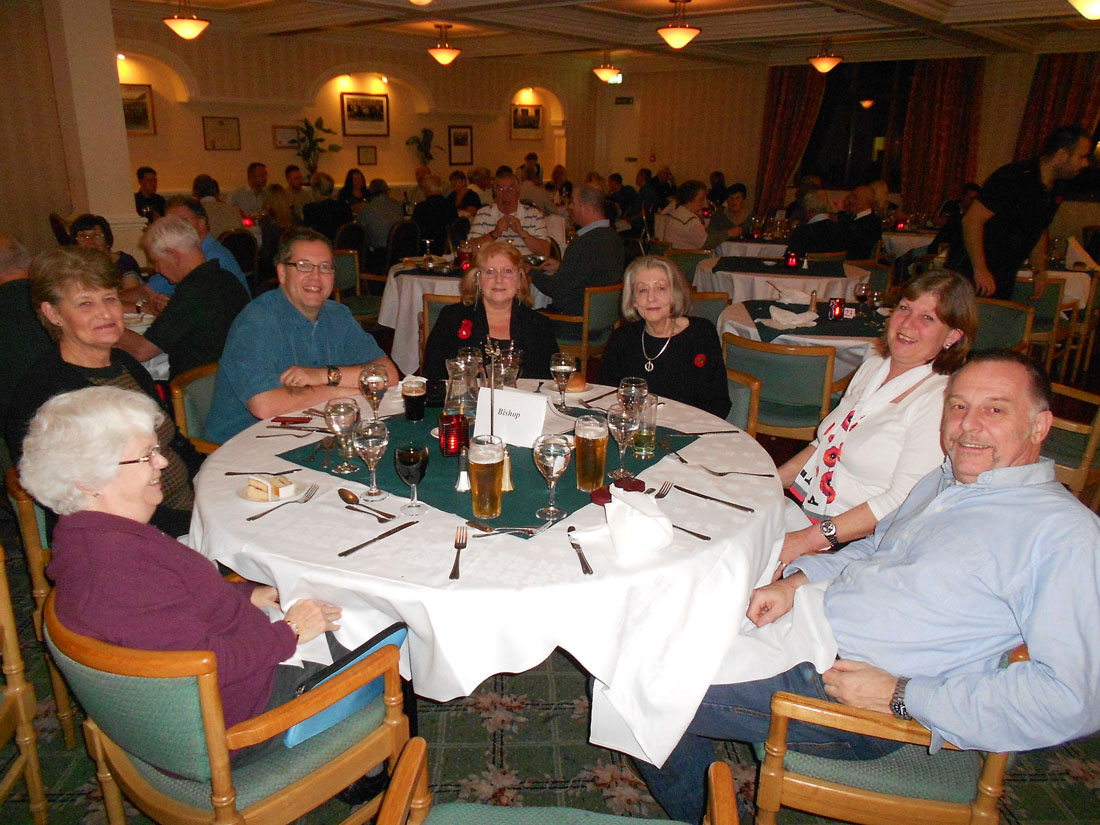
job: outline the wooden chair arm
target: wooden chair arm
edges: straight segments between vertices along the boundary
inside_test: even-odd
[[[843,378],[835,380],[830,387],[830,394],[846,390],[852,379],[854,371]]]
[[[315,688],[271,710],[235,725],[226,732],[227,747],[231,750],[247,747],[269,739],[325,709],[381,675],[385,676],[385,696],[401,695],[400,676],[398,669],[399,652],[395,644],[386,646]]]
[[[553,321],[573,323],[583,323],[584,319],[583,316],[572,315],[568,315],[557,313],[549,313],[543,312],[544,317]]]
[[[728,764],[722,761],[716,761],[709,766],[707,773],[709,795],[707,802],[707,811],[704,817],[704,825],[739,825],[739,821],[732,773]]]
[[[196,450],[201,454],[208,455],[214,453],[221,445],[218,443],[199,438],[189,438],[190,441]]]
[[[784,692],[778,692],[773,695],[771,706],[773,719],[791,720],[918,745],[929,746],[932,733],[918,722],[899,720],[889,714]],[[770,730],[768,739],[771,746],[773,732]],[[944,744],[947,748],[956,749],[954,745]]]

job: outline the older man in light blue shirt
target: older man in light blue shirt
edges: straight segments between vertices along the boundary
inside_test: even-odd
[[[772,692],[785,690],[915,719],[933,731],[933,750],[946,741],[965,749],[1008,751],[1048,747],[1100,729],[1100,567],[1100,521],[1055,480],[1053,463],[1039,454],[1051,423],[1049,382],[1028,361],[1010,352],[977,356],[953,377],[946,394],[942,431],[947,461],[916,485],[901,507],[880,522],[874,534],[833,554],[803,557],[793,562],[782,580],[753,592],[747,616],[761,626],[789,612],[798,586],[828,579],[824,608],[841,652],[833,667],[820,676],[806,663],[768,680],[710,687],[685,736],[661,769],[640,763],[650,789],[672,818],[695,822],[701,818],[705,769],[714,756],[710,739],[765,740]],[[853,759],[875,757],[891,747],[879,740],[794,723],[788,739],[795,750]],[[1026,641],[1032,661],[999,668],[1003,654]]]

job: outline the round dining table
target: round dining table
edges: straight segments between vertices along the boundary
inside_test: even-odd
[[[402,669],[420,696],[441,702],[468,695],[489,676],[532,669],[561,647],[594,678],[591,741],[661,764],[684,732],[702,696],[729,657],[737,657],[745,611],[753,588],[771,579],[783,530],[783,496],[772,459],[754,439],[705,411],[669,400],[659,405],[658,426],[700,436],[669,436],[686,464],[667,454],[653,461],[627,460],[653,491],[668,481],[721,503],[675,489],[656,503],[672,523],[710,538],[704,540],[675,528],[670,545],[651,550],[615,547],[609,536],[584,534],[583,550],[594,572],[584,575],[565,528],[598,528],[606,523],[603,509],[576,490],[572,464],[560,481],[558,499],[570,488],[576,506],[568,516],[532,538],[504,534],[480,537],[472,527],[457,581],[450,579],[456,530],[469,517],[468,493],[453,510],[435,507],[426,483],[432,477],[449,492],[458,472],[457,459],[444,458],[429,431],[437,410],[415,425],[404,421],[399,393],[392,387],[379,409],[394,431],[410,432],[432,452],[420,496],[430,509],[415,520],[399,515],[408,493],[393,474],[392,440],[379,468],[379,483],[391,493],[373,506],[397,517],[386,523],[347,507],[336,493],[342,487],[362,494],[364,476],[338,477],[307,458],[322,437],[323,419],[314,418],[318,431],[281,429],[267,420],[258,422],[209,455],[198,475],[190,545],[249,579],[277,586],[284,607],[301,598],[317,598],[343,606],[337,640],[350,649],[398,619],[409,625],[408,641],[402,652]],[[274,506],[241,498],[245,477],[228,473],[289,471],[300,489],[315,483],[319,489],[307,502],[287,504],[252,522],[247,518]],[[495,524],[537,526],[534,508],[545,503],[546,486],[533,469],[530,450],[510,447],[516,490],[504,494],[507,517],[510,497],[527,496],[533,503],[517,517],[497,519]],[[544,382],[520,380],[519,390],[538,391],[548,400],[543,432],[571,432],[573,419],[552,409],[558,393]],[[612,389],[594,386],[585,393],[566,397],[575,414],[604,409],[615,400]],[[318,639],[299,648],[300,656],[327,663],[327,646]],[[412,521],[412,526],[342,558],[339,552]],[[715,470],[749,473],[714,477],[702,469],[700,462]],[[618,461],[613,441],[608,448],[608,470]],[[299,463],[280,456],[289,451],[300,457]]]
[[[733,303],[751,300],[764,300],[780,298],[778,290],[796,290],[808,293],[816,289],[819,301],[835,297],[841,297],[854,302],[856,285],[869,281],[869,271],[846,262],[843,263],[843,276],[831,277],[816,276],[799,268],[789,268],[777,260],[774,266],[762,271],[767,266],[762,258],[752,271],[737,271],[727,268],[722,262],[729,259],[715,257],[700,261],[697,266],[693,283],[694,289],[701,292],[726,292]]]
[[[882,235],[882,247],[885,254],[896,257],[900,256],[916,248],[929,246],[936,236],[936,232],[899,230],[897,231],[885,231]]]
[[[787,242],[763,241],[736,241],[730,240],[719,243],[715,248],[715,254],[719,256],[734,256],[768,258],[779,258],[785,254],[787,247]]]

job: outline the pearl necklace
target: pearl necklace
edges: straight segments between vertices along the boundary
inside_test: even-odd
[[[666,340],[664,345],[658,353],[654,357],[650,358],[647,353],[645,347],[645,337],[646,333],[644,323],[641,333],[641,344],[644,357],[646,361],[644,368],[646,372],[652,372],[654,368],[654,361],[662,355],[669,345],[671,340],[671,334]]]

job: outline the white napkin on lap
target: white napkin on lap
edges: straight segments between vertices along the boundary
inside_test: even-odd
[[[818,318],[818,312],[810,310],[800,313],[796,313],[772,305],[769,310],[771,318],[763,321],[764,325],[776,329],[795,329],[815,326]]]
[[[783,288],[775,287],[780,294],[778,301],[781,303],[809,304],[811,297],[809,293],[802,290],[791,288]]]
[[[1100,269],[1097,263],[1086,251],[1077,238],[1072,236],[1068,238],[1067,249],[1065,259],[1065,265],[1067,269],[1081,268],[1076,264],[1084,264],[1083,268],[1090,270]]]

